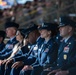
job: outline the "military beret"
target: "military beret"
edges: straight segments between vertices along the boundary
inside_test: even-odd
[[[75,27],[76,26],[76,22],[70,19],[70,17],[66,16],[62,16],[60,22],[59,27],[63,26],[67,26],[68,25],[72,27]]]
[[[6,22],[5,25],[5,29],[11,27],[13,27],[18,28],[19,26],[20,25],[14,22]]]
[[[6,33],[4,32],[6,31],[0,30],[0,37],[6,38],[5,37]]]

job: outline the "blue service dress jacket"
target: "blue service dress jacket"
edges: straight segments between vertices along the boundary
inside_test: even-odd
[[[44,40],[43,44],[40,46],[42,47],[38,49],[38,54],[36,62],[33,64],[31,65],[34,67],[40,66],[45,67],[46,67],[50,64],[51,64],[57,59],[58,45],[52,37],[46,44]]]
[[[29,52],[29,50],[28,45],[24,46],[11,58],[19,57],[17,56],[22,56],[24,54]]]
[[[28,53],[23,54],[22,56],[16,57],[14,59],[15,63],[17,61],[21,61],[28,62],[26,60],[28,57],[28,60],[35,60],[37,56],[38,52],[38,48],[40,47],[44,40],[44,38],[43,40],[40,36],[35,43],[30,45],[30,49]]]
[[[13,38],[13,39],[8,41],[5,46],[4,48],[0,53],[0,59],[5,59],[9,57],[11,55],[12,51],[13,48],[16,43],[17,43],[19,42],[15,39],[17,38]]]
[[[57,57],[57,60],[54,65],[51,65],[53,68],[52,69],[58,69],[58,68],[61,68],[61,69],[68,69],[72,62],[76,54],[76,41],[75,38],[72,36],[66,42],[63,41],[61,44],[58,51],[58,57]],[[73,62],[74,63],[74,62]],[[70,65],[69,65],[70,64]],[[69,65],[69,66],[68,66]]]
[[[2,51],[5,46],[5,43],[3,42],[1,43],[0,44],[0,53]]]
[[[31,64],[32,63],[36,60],[37,54],[37,48],[38,48],[37,44],[33,44],[31,47],[29,52],[24,54],[21,56],[20,56],[13,58],[14,60],[14,62],[19,61],[23,61],[25,65],[26,64]]]

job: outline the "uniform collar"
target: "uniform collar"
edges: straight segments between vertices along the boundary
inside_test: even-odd
[[[44,45],[45,43],[46,45],[51,38],[49,39],[44,41]]]
[[[9,41],[13,41],[14,38],[15,40],[15,37],[13,37],[9,39],[11,40]]]
[[[63,39],[65,43],[67,43],[71,41],[71,39],[75,39],[74,38],[73,34],[71,37],[70,35],[67,39],[66,37],[66,42],[65,39]]]
[[[64,42],[66,43],[71,36],[70,36],[65,39],[64,37]]]
[[[51,43],[49,42],[54,40],[53,39],[51,36],[50,39],[46,41],[44,41],[44,45],[45,44]]]

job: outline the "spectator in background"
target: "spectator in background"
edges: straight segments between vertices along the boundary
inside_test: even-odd
[[[38,4],[37,11],[39,15],[43,14],[44,11],[41,3],[39,1]]]
[[[0,19],[3,18],[3,10],[0,9]]]
[[[5,19],[5,20],[9,22],[9,21],[13,21],[14,22],[16,20],[15,13],[13,8],[9,8],[11,9],[4,9],[3,15]]]
[[[25,16],[25,21],[27,21],[31,19],[31,3],[32,2],[28,1],[24,4],[24,7],[22,11],[23,11],[23,15]]]

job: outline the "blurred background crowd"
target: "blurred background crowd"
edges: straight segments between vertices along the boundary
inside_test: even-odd
[[[20,28],[27,27],[31,25],[32,22],[33,24],[33,22],[39,25],[40,24],[44,21],[47,22],[52,22],[54,21],[59,22],[59,17],[63,15],[70,15],[75,21],[76,13],[75,15],[76,11],[75,7],[76,1],[76,0],[0,0],[0,29],[3,29],[3,24],[7,21],[11,21],[9,20],[14,21],[15,21],[15,22],[20,24]]]

